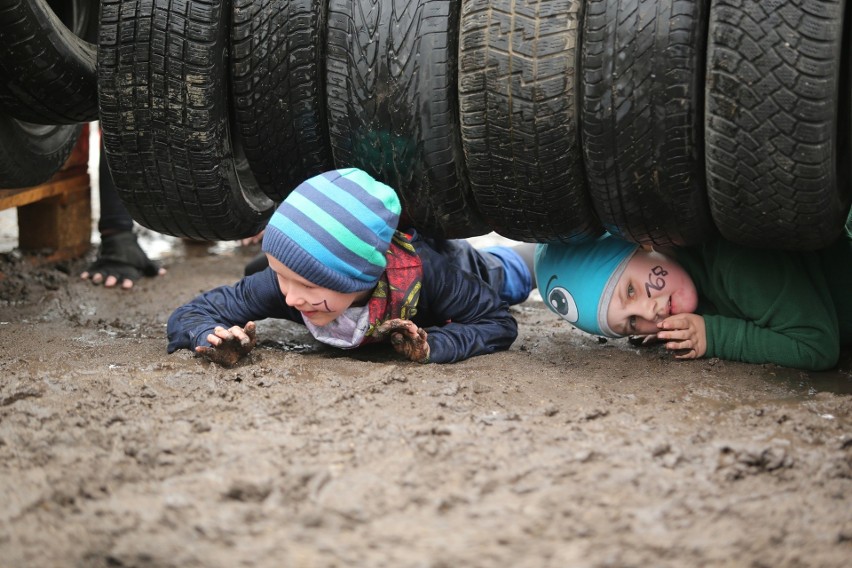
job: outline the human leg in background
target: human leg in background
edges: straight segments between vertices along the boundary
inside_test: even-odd
[[[93,284],[102,284],[107,288],[119,285],[123,289],[130,289],[141,276],[156,276],[165,274],[166,270],[151,260],[139,245],[136,236],[133,232],[133,219],[120,199],[107,165],[102,141],[100,147],[99,182],[100,216],[98,224],[101,240],[96,259],[80,276],[84,279],[91,279]]]

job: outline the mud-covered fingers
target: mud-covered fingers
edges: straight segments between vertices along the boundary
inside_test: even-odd
[[[257,338],[256,340],[257,334],[256,325],[252,320],[245,325],[244,330],[249,339],[248,349],[251,350],[256,344]]]
[[[413,337],[410,337],[406,343],[406,356],[411,360],[415,362],[422,363],[428,362],[429,358],[430,349],[426,340],[427,334],[424,330],[413,324],[412,325],[416,331]]]
[[[426,332],[411,322],[407,322],[404,327],[399,330],[402,333],[393,333],[392,342],[396,341],[399,342],[407,342],[418,345],[426,342]]]
[[[215,362],[217,358],[217,351],[215,347],[202,346],[198,346],[194,349],[197,354]]]
[[[233,339],[239,342],[240,345],[246,345],[250,343],[251,339],[249,336],[241,326],[232,326],[228,331]]]
[[[418,327],[412,322],[408,320],[402,320],[403,324],[402,328],[408,337],[413,338],[417,336]]]
[[[229,331],[218,325],[206,338],[208,342],[215,347],[222,345],[225,341],[232,340],[233,336]]]
[[[214,327],[213,335],[223,340],[229,340],[233,339],[233,335],[231,331],[220,326]]]
[[[378,327],[377,331],[382,334],[386,334],[395,330],[399,325],[402,320],[397,318],[395,319],[388,320],[384,322]]]
[[[198,354],[206,358],[212,362],[228,367],[233,366],[239,359],[239,355],[228,349],[219,349],[212,347],[198,346],[195,351]]]
[[[420,352],[420,357],[417,362],[422,363],[430,363],[430,347],[426,339],[426,333],[427,332],[423,331],[423,341],[422,346]]]
[[[381,334],[391,334],[404,332],[405,334],[410,336],[416,332],[417,327],[409,320],[398,318],[388,320],[380,325],[377,331]]]
[[[412,321],[402,320],[404,323],[396,331],[398,331],[400,336],[400,341],[404,341],[410,343],[417,344],[424,340],[425,336],[421,334],[421,329],[416,326]]]

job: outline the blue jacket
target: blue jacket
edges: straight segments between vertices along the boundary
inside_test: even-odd
[[[492,286],[500,283],[489,283],[488,261],[465,241],[437,241],[415,238],[412,243],[422,262],[423,280],[416,314],[412,321],[427,332],[431,363],[446,363],[458,361],[477,355],[508,349],[517,337],[517,324],[506,303]],[[278,286],[275,272],[269,267],[262,271],[244,278],[232,286],[222,286],[204,293],[174,311],[168,322],[168,353],[181,348],[193,349],[199,345],[209,346],[206,338],[217,325],[226,328],[268,318],[286,319],[305,325],[300,312],[288,306]]]

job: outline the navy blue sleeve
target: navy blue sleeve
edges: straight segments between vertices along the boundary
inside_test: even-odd
[[[176,309],[169,318],[167,328],[169,354],[180,348],[193,349],[199,345],[210,346],[206,339],[216,326],[229,328],[235,325],[243,326],[250,321],[257,321],[267,318],[278,318],[303,323],[300,313],[295,309],[287,306],[283,295],[278,287],[276,275],[272,268],[267,269],[244,278],[232,286],[222,286],[201,294],[186,304]]]
[[[473,356],[508,349],[517,337],[517,322],[510,313],[508,304],[499,298],[498,293],[477,276],[462,270],[426,245],[414,242],[423,264],[423,280],[417,315],[413,319],[414,323],[425,329],[428,335],[427,340],[430,347],[430,361],[436,363],[447,363],[462,360]]]

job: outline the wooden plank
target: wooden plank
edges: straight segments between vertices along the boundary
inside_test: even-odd
[[[27,188],[5,189],[0,189],[0,210],[15,207],[19,207],[61,194],[79,186],[84,182],[88,187],[89,177],[84,169],[76,168],[71,171],[66,171],[56,174],[52,180],[42,185]]]
[[[91,240],[91,194],[88,175],[69,179],[61,193],[18,207],[19,247],[25,253],[47,253],[47,257],[41,260],[51,262],[80,256],[88,250]]]

